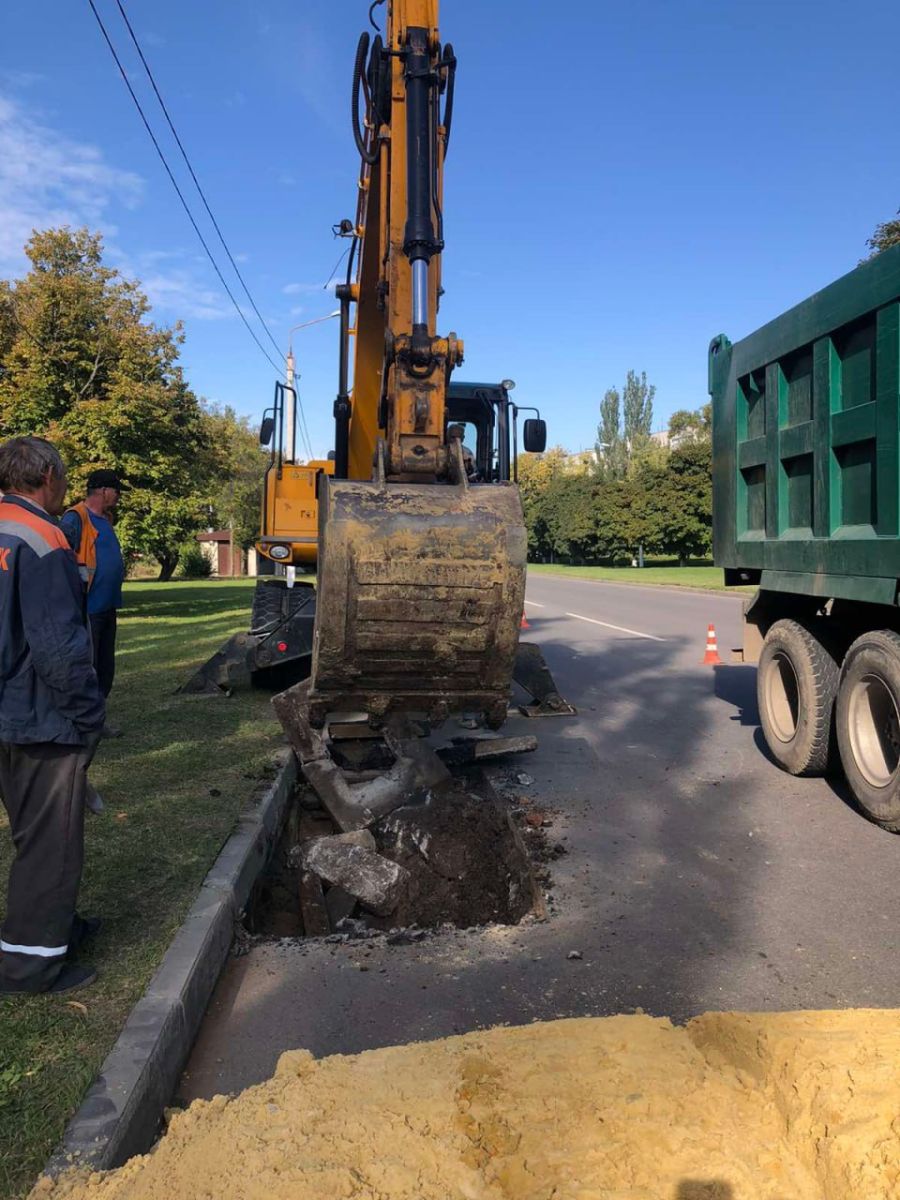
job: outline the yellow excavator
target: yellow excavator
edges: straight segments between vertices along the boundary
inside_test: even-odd
[[[232,639],[186,686],[189,690],[231,687],[237,666],[255,673],[305,658],[311,662],[310,718],[320,724],[329,710],[363,710],[379,720],[392,712],[415,711],[436,722],[457,711],[481,712],[487,726],[497,728],[506,717],[514,671],[533,698],[534,712],[566,712],[536,648],[518,648],[525,589],[526,532],[516,480],[518,407],[510,400],[511,381],[489,384],[450,381],[463,358],[463,342],[455,333],[438,333],[443,237],[443,176],[451,133],[456,57],[438,36],[438,0],[387,0],[384,38],[373,17],[385,0],[376,0],[368,12],[377,35],[362,34],[356,51],[352,88],[353,133],[360,156],[357,214],[334,229],[351,240],[346,279],[335,291],[340,302],[340,352],[333,455],[325,462],[297,463],[284,446],[285,428],[293,445],[294,389],[279,383],[260,436],[271,452],[264,489],[260,559],[274,571],[258,583],[251,630]],[[544,450],[547,430],[538,412],[522,428],[525,451]],[[319,568],[316,588],[296,574],[315,561]]]

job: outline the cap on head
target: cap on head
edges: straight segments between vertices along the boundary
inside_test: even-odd
[[[123,491],[123,485],[121,480],[116,471],[109,469],[97,469],[90,473],[87,480],[87,489],[89,492],[101,488],[113,488],[119,491]]]

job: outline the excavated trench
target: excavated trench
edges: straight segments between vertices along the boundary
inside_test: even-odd
[[[452,780],[438,792],[426,789],[361,833],[343,836],[310,787],[301,784],[279,841],[256,888],[246,920],[249,933],[264,937],[311,937],[406,928],[431,929],[446,925],[462,928],[492,924],[514,925],[530,913],[543,912],[542,869],[533,865],[529,846],[540,840],[506,796],[497,793],[481,767],[455,768]],[[311,850],[322,839],[334,840],[342,854],[371,862],[371,853],[397,867],[402,883],[385,903],[374,904],[328,876],[318,874]],[[334,753],[341,766],[359,775],[389,768],[394,759],[382,742],[347,743]]]

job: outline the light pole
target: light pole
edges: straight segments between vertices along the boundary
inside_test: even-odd
[[[295,363],[292,346],[292,336],[294,332],[329,320],[341,315],[339,309],[328,314],[297,324],[288,331],[289,344],[286,361],[285,381],[286,385],[285,406],[285,458],[288,463],[296,462],[296,393],[294,389],[295,373]]]

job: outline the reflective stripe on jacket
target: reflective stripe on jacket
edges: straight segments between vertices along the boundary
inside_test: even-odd
[[[92,584],[96,570],[96,545],[98,533],[91,519],[89,510],[83,501],[67,509],[67,513],[74,513],[79,516],[81,524],[80,544],[75,549],[80,575],[89,591]]]

